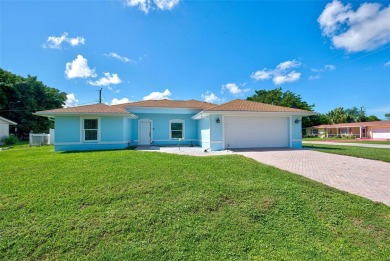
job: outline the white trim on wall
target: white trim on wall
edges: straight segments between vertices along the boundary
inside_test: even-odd
[[[292,136],[292,126],[293,122],[292,120],[292,116],[290,116],[289,119],[289,126],[290,124],[289,133],[290,147],[291,149],[293,145]]]

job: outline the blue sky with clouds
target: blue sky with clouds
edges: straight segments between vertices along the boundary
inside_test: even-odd
[[[195,99],[218,103],[249,96],[256,90],[280,87],[300,95],[305,101],[315,104],[315,111],[323,113],[340,106],[346,108],[363,106],[367,113],[384,118],[384,114],[390,111],[390,6],[389,1],[364,2],[356,1],[198,1],[172,0],[48,1],[36,1],[0,0],[0,67],[22,76],[33,75],[46,84],[68,93],[68,106],[88,104],[97,102],[99,89],[103,87],[103,100],[109,104],[146,99]]]

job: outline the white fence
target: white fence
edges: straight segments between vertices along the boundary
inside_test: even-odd
[[[50,143],[50,134],[40,134],[30,133],[29,136],[29,145],[32,146],[36,146],[49,145]]]

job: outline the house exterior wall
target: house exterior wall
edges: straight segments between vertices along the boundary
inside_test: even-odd
[[[298,116],[293,116],[289,122],[288,124],[289,126],[288,127],[290,135],[289,136],[289,143],[291,148],[299,149],[302,148],[302,117]],[[298,123],[294,123],[297,119]]]
[[[123,149],[127,147],[129,142],[126,138],[127,136],[125,135],[127,118],[123,117],[105,117],[93,116],[81,117],[77,116],[73,117],[64,117],[55,117],[55,139],[54,143],[55,151],[71,151],[94,150]],[[98,141],[83,141],[83,132],[82,123],[84,118],[97,118],[99,122],[98,126]]]
[[[211,115],[209,116],[210,120],[210,147],[212,151],[217,151],[222,150],[224,149],[223,144],[223,135],[224,137],[223,128],[223,119],[222,115],[216,114],[215,115]],[[220,121],[220,123],[217,123],[217,122],[218,117]]]
[[[152,144],[157,145],[175,145],[179,144],[179,141],[178,139],[170,139],[170,132],[169,134],[171,120],[180,120],[184,121],[184,139],[180,143],[180,144],[187,145],[199,145],[197,120],[196,121],[191,118],[194,114],[172,114],[150,113],[133,113],[139,118],[132,120],[131,124],[132,140],[135,145],[137,145],[139,141],[139,126],[138,122],[141,120],[152,120]]]
[[[198,133],[197,135],[199,140],[199,144],[198,145],[202,147],[204,149],[210,149],[210,120],[208,116],[207,118],[201,119],[197,121]]]
[[[5,138],[3,137],[8,137],[9,135],[9,124],[1,120],[0,121],[0,139]]]

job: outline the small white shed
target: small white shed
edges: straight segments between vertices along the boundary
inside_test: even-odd
[[[8,137],[9,135],[9,126],[12,125],[16,125],[18,124],[12,121],[7,119],[0,116],[0,140],[5,137]]]

